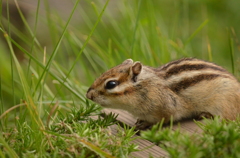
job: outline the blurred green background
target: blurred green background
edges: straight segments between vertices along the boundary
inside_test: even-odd
[[[240,1],[232,0],[140,0],[130,0],[109,1],[104,12],[102,10],[107,1],[101,0],[81,0],[75,5],[76,1],[52,0],[36,1],[38,0],[21,0],[15,1],[12,0],[8,1],[1,1],[1,23],[0,60],[0,91],[1,97],[0,101],[1,109],[1,113],[11,106],[19,104],[26,98],[26,94],[22,92],[25,87],[29,88],[31,96],[34,102],[40,105],[42,111],[54,101],[58,100],[64,109],[72,106],[68,103],[84,101],[87,88],[102,73],[111,67],[119,64],[128,57],[150,66],[159,66],[170,61],[184,57],[194,57],[212,61],[224,67],[239,77],[239,36],[240,14],[239,9],[240,5]],[[16,67],[16,62],[11,54],[10,49],[6,42],[6,33],[12,38],[13,50],[19,61],[22,70],[28,84],[24,86],[19,75],[19,71]],[[76,6],[72,19],[69,18],[74,6]],[[59,79],[63,79],[69,74],[65,83],[61,83]],[[93,33],[91,37],[86,43],[86,47],[81,51],[88,37]],[[71,22],[66,26],[68,19]],[[49,61],[49,67],[45,67]],[[99,18],[102,19],[96,24]],[[103,13],[102,17],[99,16]]]

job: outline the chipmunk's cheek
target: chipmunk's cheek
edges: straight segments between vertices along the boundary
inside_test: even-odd
[[[95,102],[99,104],[103,107],[109,107],[110,105],[108,100],[104,97],[99,96],[95,98],[94,101]]]

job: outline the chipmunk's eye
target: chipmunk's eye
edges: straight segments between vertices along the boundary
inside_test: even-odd
[[[115,88],[118,84],[118,82],[116,81],[111,81],[107,82],[107,83],[105,87],[107,89],[111,89]]]

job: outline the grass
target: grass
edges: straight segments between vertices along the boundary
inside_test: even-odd
[[[168,152],[170,156],[175,158],[180,157],[198,158],[207,157],[211,158],[220,157],[224,158],[233,157],[240,157],[240,134],[239,136],[240,128],[240,120],[232,121],[233,122],[221,121],[218,117],[213,120],[207,120],[203,123],[196,122],[202,128],[204,132],[201,134],[191,134],[183,133],[178,129],[175,131],[172,130],[172,127],[168,128],[162,128],[162,123],[157,124],[150,130],[141,133],[143,138],[150,140],[164,149]]]
[[[103,119],[100,115],[101,107],[87,100],[85,94],[90,84],[103,72],[129,58],[140,61],[148,66],[157,66],[182,57],[196,57],[218,63],[239,77],[239,34],[238,30],[240,14],[237,7],[240,2],[232,1],[193,1],[189,0],[173,1],[142,1],[104,1],[104,2],[84,0],[69,1],[64,9],[57,9],[47,1],[36,0],[36,3],[29,4],[22,4],[17,1],[10,2],[0,1],[0,28],[1,32],[0,53],[1,57],[0,78],[0,153],[1,157],[127,157],[132,152],[137,150],[137,144],[132,144],[134,132],[132,128],[119,128],[117,136],[113,134],[110,129],[111,125],[115,124],[116,115],[111,115]],[[156,135],[164,135],[152,141],[164,148],[174,157],[180,153],[190,157],[189,153],[202,157],[213,151],[211,157],[219,155],[224,156],[230,155],[236,156],[232,151],[238,146],[239,121],[228,123],[211,121],[205,126],[200,125],[205,131],[202,137],[194,137],[200,144],[192,144],[190,135],[181,136],[179,132],[166,129],[153,133],[158,130],[157,126],[142,136],[148,139]],[[10,14],[14,8],[21,16]],[[31,11],[27,14],[23,7],[29,7]],[[20,25],[16,24],[14,17],[20,19]],[[220,153],[221,148],[228,152]],[[188,145],[193,147],[187,150]],[[184,142],[182,148],[180,142]],[[217,130],[219,134],[215,136]],[[198,147],[203,144],[202,148]]]

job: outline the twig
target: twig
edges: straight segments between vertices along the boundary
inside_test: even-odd
[[[13,110],[19,107],[27,105],[24,103],[20,104],[19,104],[12,107],[7,110],[0,116],[0,120],[8,113]]]

